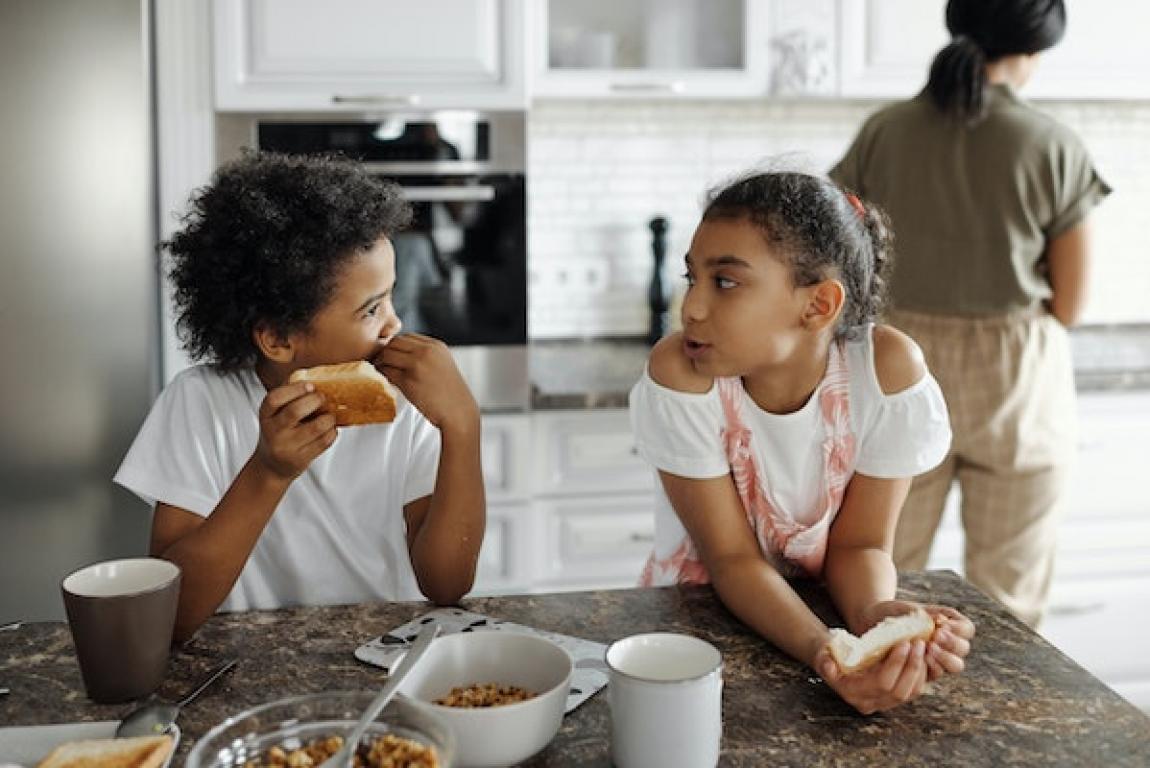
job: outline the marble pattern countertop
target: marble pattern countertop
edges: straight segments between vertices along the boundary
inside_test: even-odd
[[[1150,719],[950,571],[902,574],[902,597],[951,604],[968,614],[979,628],[965,674],[939,682],[928,695],[888,714],[862,717],[846,706],[812,673],[748,631],[723,608],[710,587],[645,589],[467,599],[464,608],[520,623],[606,643],[630,634],[659,630],[690,633],[716,644],[724,658],[722,766],[829,766],[833,765],[962,766],[1150,766]],[[239,665],[181,713],[180,760],[210,727],[242,709],[285,696],[326,690],[379,688],[384,673],[352,658],[357,645],[429,610],[425,603],[394,603],[303,608],[217,615],[172,656],[159,696],[171,700],[223,658],[238,657]],[[85,699],[67,625],[53,622],[28,624],[0,635],[0,684],[12,690],[0,700],[0,724],[13,725],[116,719],[131,706],[96,706]],[[609,766],[610,713],[607,695],[602,691],[566,717],[558,736],[528,766]],[[798,588],[804,599],[826,620],[834,617],[824,590],[806,583]]]
[[[596,339],[569,341],[536,341],[529,345],[529,368],[532,382],[531,408],[541,410],[626,407],[628,391],[642,374],[650,349],[642,340],[622,339]],[[1150,389],[1150,326],[1124,325],[1120,326],[1087,326],[1073,330],[1071,335],[1076,381],[1079,391]]]

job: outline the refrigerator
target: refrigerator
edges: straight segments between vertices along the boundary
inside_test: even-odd
[[[0,5],[0,622],[64,618],[59,581],[75,568],[104,559],[142,555],[146,552],[151,511],[137,499],[110,481],[148,410],[159,384],[159,305],[150,37],[151,5],[147,0],[1,0]]]

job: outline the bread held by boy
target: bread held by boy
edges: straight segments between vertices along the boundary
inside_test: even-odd
[[[289,382],[307,381],[313,384],[316,391],[322,393],[326,399],[325,411],[335,416],[337,426],[348,426],[392,422],[396,415],[396,391],[392,384],[372,365],[364,360],[346,363],[320,366],[296,370],[289,376]]]
[[[920,607],[910,613],[886,618],[859,637],[843,629],[830,629],[829,651],[844,674],[851,674],[863,671],[883,659],[894,646],[903,641],[923,640],[928,641],[934,632],[936,625],[932,616]]]
[[[160,768],[168,758],[174,747],[174,740],[168,735],[97,739],[68,742],[57,747],[38,764],[36,768]]]

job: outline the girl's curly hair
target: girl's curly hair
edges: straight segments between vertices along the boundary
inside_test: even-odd
[[[194,193],[180,231],[164,245],[171,257],[170,273],[177,310],[177,328],[185,349],[195,359],[208,359],[226,371],[255,364],[260,354],[252,335],[257,324],[264,324],[284,335],[305,330],[316,313],[330,300],[338,273],[351,258],[374,246],[381,237],[390,237],[410,223],[411,210],[396,184],[373,177],[355,163],[330,155],[296,156],[251,152],[218,168],[210,184]]]
[[[829,277],[839,278],[845,287],[846,299],[836,329],[836,338],[847,337],[866,323],[876,321],[882,312],[893,253],[893,233],[886,214],[876,206],[854,198],[857,209],[846,191],[827,179],[804,173],[771,171],[744,176],[709,194],[703,220],[745,218],[757,227],[772,250],[787,261],[795,287],[811,285]]]

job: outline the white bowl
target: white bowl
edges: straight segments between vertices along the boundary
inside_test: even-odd
[[[402,694],[425,705],[452,730],[455,738],[455,764],[462,767],[490,768],[518,763],[539,752],[553,739],[561,724],[570,687],[573,663],[568,653],[553,642],[537,636],[503,631],[479,631],[438,637],[399,688]],[[516,686],[538,695],[526,701],[488,708],[459,708],[433,704],[435,699],[444,697],[454,688],[486,683]]]

